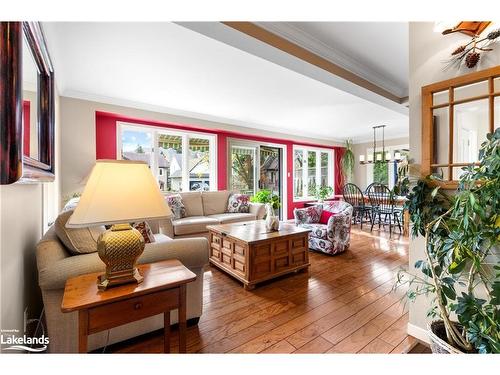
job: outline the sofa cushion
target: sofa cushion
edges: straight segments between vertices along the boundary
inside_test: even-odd
[[[323,239],[328,239],[328,230],[327,225],[321,224],[303,224],[302,227],[313,230],[310,233],[310,237],[313,237]]]
[[[166,197],[167,203],[172,212],[173,219],[180,219],[186,217],[186,211],[182,198],[179,194],[175,194],[167,196]]]
[[[176,235],[185,235],[199,233],[203,233],[207,231],[206,226],[209,225],[215,225],[219,224],[219,221],[215,219],[203,216],[194,216],[190,217],[187,217],[173,221],[174,233]]]
[[[207,216],[211,218],[218,220],[221,224],[232,223],[236,222],[249,221],[256,220],[256,218],[254,214],[246,213],[225,213],[221,214],[217,214]]]
[[[66,228],[66,224],[73,212],[73,210],[68,210],[70,211],[63,212],[58,216],[54,224],[54,227],[56,234],[60,240],[71,254],[79,254],[92,253],[97,251],[97,242],[99,235],[106,230],[104,226],[99,226],[84,228]]]
[[[184,193],[180,193],[181,198],[182,196],[182,201],[184,205],[186,213],[186,217],[193,216],[203,216],[204,214],[203,209],[201,192],[186,192]]]
[[[225,213],[228,204],[228,200],[230,193],[229,191],[213,191],[211,192],[202,192],[203,211],[205,216],[216,214],[220,214]]]
[[[250,199],[249,195],[245,194],[241,194],[233,193],[229,196],[228,201],[228,203],[226,211],[228,213],[249,213],[250,209]]]

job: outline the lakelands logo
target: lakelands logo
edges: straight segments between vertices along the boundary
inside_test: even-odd
[[[9,351],[20,351],[37,352],[41,352],[46,351],[47,347],[49,343],[49,338],[43,334],[39,337],[32,337],[24,335],[18,336],[19,330],[1,330],[0,337],[0,345],[2,345],[2,350]]]

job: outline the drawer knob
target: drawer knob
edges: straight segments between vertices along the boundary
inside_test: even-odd
[[[141,309],[143,305],[141,302],[139,302],[134,305],[134,309],[137,310]]]

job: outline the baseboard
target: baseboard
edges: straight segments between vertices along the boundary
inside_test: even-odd
[[[408,335],[410,335],[423,342],[429,345],[430,345],[430,342],[427,330],[410,323],[408,323],[407,327],[407,331]]]

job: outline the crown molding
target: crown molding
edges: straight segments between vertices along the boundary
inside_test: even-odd
[[[317,55],[357,75],[401,98],[408,96],[408,90],[403,88],[391,79],[386,77],[375,71],[370,67],[357,61],[338,49],[326,44],[306,33],[290,23],[286,22],[253,22],[258,26],[272,33],[284,38],[297,45],[312,52]]]

